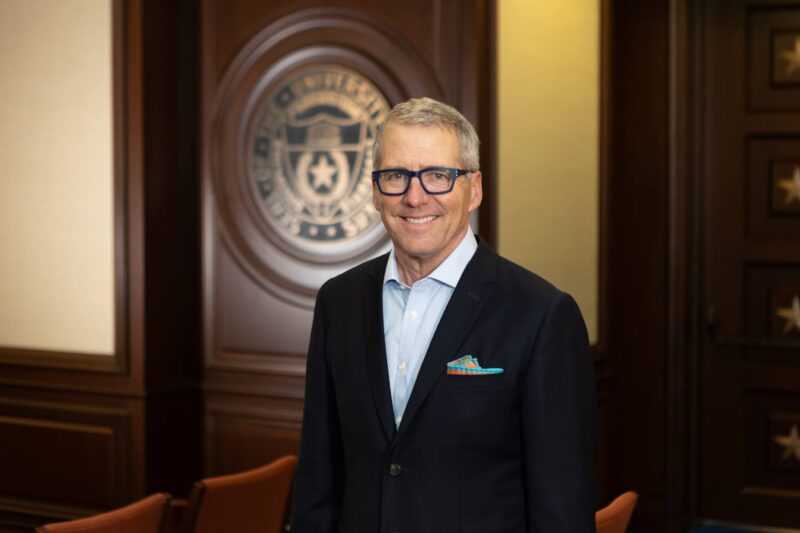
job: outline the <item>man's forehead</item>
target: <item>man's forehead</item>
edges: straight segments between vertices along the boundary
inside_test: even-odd
[[[384,130],[382,148],[389,147],[388,151],[382,150],[384,155],[394,151],[394,149],[423,149],[432,145],[443,148],[449,145],[458,151],[460,145],[459,140],[454,130],[445,124],[424,125],[412,124],[406,124],[389,122]]]
[[[454,137],[456,137],[455,130],[451,125],[444,123],[422,124],[408,124],[391,120],[384,125],[384,136],[388,132],[395,132],[420,131],[424,130],[431,131],[438,131],[451,134]]]
[[[385,168],[389,166],[394,167],[457,166],[460,158],[460,143],[454,131],[445,124],[407,124],[391,121],[385,126],[380,151],[380,166]]]

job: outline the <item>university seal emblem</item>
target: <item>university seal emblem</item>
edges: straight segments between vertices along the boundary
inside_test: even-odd
[[[371,82],[353,70],[333,65],[306,67],[285,78],[268,92],[257,118],[250,160],[251,184],[262,214],[278,236],[293,248],[308,252],[328,251],[356,240],[378,224],[380,219],[371,202],[372,148],[376,131],[389,109],[387,101]]]

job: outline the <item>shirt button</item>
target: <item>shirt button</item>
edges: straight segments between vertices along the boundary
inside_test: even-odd
[[[401,374],[405,375],[407,371],[407,367],[406,362],[402,361],[398,366],[398,370]]]
[[[389,468],[389,472],[391,476],[396,477],[400,475],[402,471],[402,467],[398,464],[391,464]]]
[[[417,317],[417,312],[416,310],[412,310],[410,313],[410,316],[412,320],[415,320]]]

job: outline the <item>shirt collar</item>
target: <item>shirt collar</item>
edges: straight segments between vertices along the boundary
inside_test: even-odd
[[[449,256],[424,279],[434,279],[451,287],[455,288],[462,274],[478,247],[478,244],[470,227],[468,227],[465,236],[456,248]],[[390,252],[385,271],[384,278],[384,285],[390,281],[393,281],[402,286],[406,286],[400,280],[396,260],[394,245]]]

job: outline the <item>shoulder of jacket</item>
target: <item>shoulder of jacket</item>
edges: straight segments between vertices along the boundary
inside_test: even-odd
[[[341,291],[350,291],[356,288],[360,288],[368,280],[376,277],[383,278],[385,266],[389,254],[387,253],[364,262],[346,271],[331,278],[324,283],[320,289],[320,294],[326,294],[330,292],[338,293]]]
[[[547,301],[557,299],[563,292],[549,281],[537,274],[501,256],[498,263],[498,283],[516,291],[530,294],[535,296],[539,299]]]

